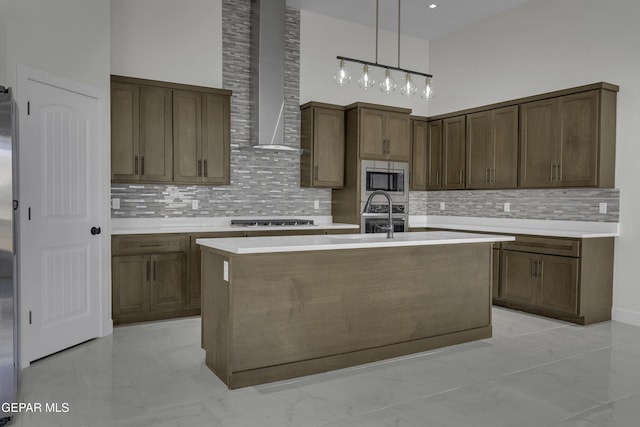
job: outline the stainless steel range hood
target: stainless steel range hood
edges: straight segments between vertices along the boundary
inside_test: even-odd
[[[251,102],[251,143],[255,148],[279,150],[298,151],[298,147],[284,145],[284,101],[285,57],[285,22],[286,0],[251,0],[251,90],[250,94]]]

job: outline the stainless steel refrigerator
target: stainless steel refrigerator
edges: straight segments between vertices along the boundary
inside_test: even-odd
[[[7,404],[17,402],[17,390],[19,373],[18,340],[17,268],[17,247],[15,243],[17,235],[17,161],[15,105],[13,99],[11,90],[0,86],[0,406],[0,426],[7,424],[10,420],[12,414],[6,411]]]

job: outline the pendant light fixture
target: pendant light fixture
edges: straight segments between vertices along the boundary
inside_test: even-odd
[[[351,81],[351,76],[347,68],[344,60],[340,60],[339,68],[336,72],[333,77],[334,81],[340,86],[346,86]]]
[[[366,90],[374,86],[375,85],[375,81],[368,68],[369,67],[366,63],[363,67],[363,72],[358,80],[358,83],[361,88]]]
[[[435,93],[432,87],[432,78],[430,77],[426,77],[425,80],[425,85],[423,89],[421,90],[420,94],[421,98],[429,100],[434,98],[435,97]]]
[[[397,67],[381,64],[378,61],[379,6],[379,0],[376,0],[375,62],[366,61],[348,57],[338,56],[339,64],[339,68],[333,78],[339,86],[345,86],[350,83],[351,76],[346,66],[345,62],[350,62],[363,64],[363,70],[358,80],[359,86],[366,90],[374,86],[375,82],[368,67],[376,67],[384,69],[384,78],[380,81],[379,86],[380,90],[384,93],[391,93],[396,90],[397,84],[393,77],[392,71],[399,71],[404,73],[404,79],[400,89],[401,94],[406,97],[412,97],[419,89],[411,76],[419,76],[425,78],[425,86],[421,89],[420,96],[424,99],[428,100],[433,98],[434,94],[431,74],[400,68],[401,26],[401,0],[398,0],[398,13],[397,52],[398,56]]]

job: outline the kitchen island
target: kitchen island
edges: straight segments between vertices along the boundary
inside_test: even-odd
[[[414,233],[396,233],[392,240],[381,234],[354,234],[212,239],[197,239],[202,251],[202,276],[203,292],[202,309],[203,347],[206,352],[206,365],[231,389],[326,371],[490,337],[491,333],[491,289],[492,247],[494,242],[511,241],[513,237],[454,232],[418,232]]]

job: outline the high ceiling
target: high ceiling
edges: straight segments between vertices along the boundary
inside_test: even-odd
[[[402,34],[429,40],[433,39],[521,4],[529,0],[404,0],[401,4],[401,30]],[[375,26],[376,0],[287,0],[287,5],[312,12],[370,26]],[[380,28],[393,32],[397,32],[398,0],[379,0],[380,16]],[[436,8],[432,9],[427,6],[433,3],[438,4]]]

